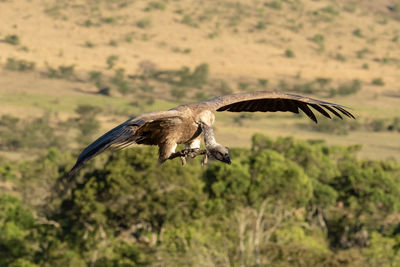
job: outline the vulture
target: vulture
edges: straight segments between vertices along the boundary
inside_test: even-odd
[[[214,112],[228,111],[233,112],[288,112],[299,113],[299,109],[317,124],[317,119],[310,107],[317,111],[327,118],[331,118],[330,113],[342,119],[343,115],[354,119],[354,117],[344,106],[294,94],[265,91],[260,91],[219,96],[203,102],[181,105],[166,111],[159,111],[142,114],[131,118],[106,133],[83,150],[79,156],[74,166],[69,173],[70,177],[84,165],[84,163],[111,147],[124,148],[132,144],[155,145],[159,147],[159,164],[163,163],[167,160],[178,157],[182,158],[182,165],[186,162],[187,157],[194,157],[201,154],[205,154],[204,164],[208,157],[231,165],[231,160],[228,148],[218,143],[215,138],[212,127],[215,121]],[[200,150],[201,138],[202,133],[204,138],[205,150]],[[175,152],[178,144],[184,144],[185,148],[181,151]]]

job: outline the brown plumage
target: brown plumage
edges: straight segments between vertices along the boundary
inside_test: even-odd
[[[230,164],[230,158],[227,148],[217,143],[211,130],[215,119],[213,112],[227,111],[232,112],[275,112],[280,111],[297,113],[301,110],[311,119],[317,123],[317,119],[311,107],[327,118],[331,118],[329,112],[342,119],[342,115],[355,119],[353,115],[340,105],[293,94],[287,94],[276,92],[261,91],[256,92],[219,96],[203,102],[183,105],[164,111],[147,113],[133,117],[106,133],[83,150],[69,174],[71,176],[82,167],[84,163],[110,147],[123,148],[132,144],[157,145],[159,149],[159,162],[163,164],[175,151],[177,144],[185,144],[188,149],[200,149],[200,136],[203,132],[206,147],[211,157]]]

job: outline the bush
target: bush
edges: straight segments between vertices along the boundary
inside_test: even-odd
[[[324,35],[320,34],[315,34],[311,39],[311,41],[317,44],[318,45],[318,49],[319,51],[323,51],[324,49],[324,43],[325,39]]]
[[[179,101],[180,100],[184,97],[185,97],[187,92],[186,88],[182,87],[172,87],[170,92],[173,97],[177,100]]]
[[[60,136],[56,132],[56,127],[51,126],[49,114],[45,114],[43,117],[32,119],[24,119],[24,120],[8,115],[3,115],[0,119],[0,148],[5,150],[16,151],[22,149],[47,149],[51,147],[63,148],[66,144]]]
[[[268,86],[269,80],[267,79],[258,79],[258,82],[260,86],[264,87],[264,88]]]
[[[339,61],[344,62],[346,61],[346,57],[343,55],[339,53],[337,53],[335,57],[335,59]]]
[[[16,45],[15,46],[20,44],[20,40],[18,35],[13,34],[11,35],[7,35],[4,40],[4,42],[12,45]]]
[[[366,48],[363,48],[363,49],[356,52],[357,58],[361,59],[364,58],[365,54],[370,53],[370,50]]]
[[[76,78],[75,71],[74,72],[75,65],[65,66],[61,65],[56,69],[49,66],[48,67],[47,73],[44,74],[49,78],[62,79],[71,79]]]
[[[86,41],[85,44],[86,47],[91,48],[95,47],[94,43],[90,41]]]
[[[95,84],[97,88],[101,88],[102,86],[102,73],[98,71],[92,71],[90,72],[89,73],[89,81]]]
[[[161,263],[166,266],[229,266],[233,263],[245,266],[395,266],[399,262],[398,245],[398,212],[400,201],[400,164],[394,161],[361,160],[356,156],[359,146],[328,146],[319,141],[302,141],[287,137],[274,139],[258,134],[253,136],[251,148],[231,148],[232,166],[216,162],[202,167],[198,158],[189,160],[183,169],[178,158],[160,165],[156,162],[157,152],[154,147],[137,147],[116,153],[106,153],[90,162],[74,179],[65,179],[66,172],[73,161],[72,156],[53,149],[36,159],[13,164],[18,167],[18,178],[12,184],[13,193],[0,193],[0,235],[1,239],[0,266],[40,266],[44,264],[51,266],[152,266]],[[90,118],[97,108],[81,107],[79,117]],[[0,159],[0,177],[9,164]]]
[[[341,95],[345,96],[347,95],[354,94],[361,90],[362,84],[361,86],[361,81],[357,79],[353,80],[353,81],[339,85],[337,89],[333,89],[333,87],[330,91],[330,96],[332,97],[336,95]]]
[[[165,10],[166,8],[166,4],[162,2],[153,1],[149,3],[148,2],[147,8],[146,6],[145,11],[158,10]]]
[[[118,46],[118,42],[115,40],[110,40],[109,43],[110,47],[111,46],[117,47]]]
[[[140,19],[139,22],[138,20],[136,24],[139,28],[143,29],[146,29],[151,27],[151,19],[149,18],[144,18]]]
[[[263,30],[267,28],[267,23],[263,21],[259,21],[255,27],[257,30]]]
[[[118,68],[120,69],[116,69],[115,72],[114,76],[111,78],[110,82],[117,87],[118,91],[123,94],[126,94],[132,91],[132,89],[127,80],[125,80],[125,70],[122,68]]]
[[[382,78],[375,78],[372,80],[372,84],[378,86],[384,86],[385,84]]]
[[[24,60],[20,60],[13,58],[7,58],[7,62],[5,66],[5,69],[13,71],[30,71],[35,69],[35,63],[30,61]]]
[[[107,65],[108,70],[109,69],[112,69],[115,65],[117,61],[120,58],[116,55],[111,55],[109,56],[108,56],[106,61]]]
[[[353,35],[360,38],[364,37],[362,33],[361,29],[357,28],[359,29],[357,29],[353,31]]]
[[[271,1],[267,3],[265,3],[265,5],[273,9],[278,10],[282,10],[282,4],[280,0],[275,0]]]
[[[288,58],[294,58],[295,56],[294,52],[292,51],[293,50],[287,49],[285,51],[285,56]]]

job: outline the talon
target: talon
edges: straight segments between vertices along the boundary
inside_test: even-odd
[[[182,156],[180,157],[182,162],[182,166],[185,166],[186,162],[186,156]]]
[[[201,165],[202,163],[202,166],[206,165],[208,162],[208,151],[206,151],[206,152],[203,159]]]
[[[190,149],[189,148],[188,153],[187,155],[192,158],[194,158],[199,155],[199,153],[200,149],[198,148],[193,148],[195,149]]]

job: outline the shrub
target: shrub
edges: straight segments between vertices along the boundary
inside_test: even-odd
[[[143,84],[138,87],[144,92],[153,92],[154,90],[154,86],[152,86],[147,84]]]
[[[267,28],[267,26],[266,22],[262,21],[259,21],[256,26],[255,28],[258,30],[263,30]]]
[[[260,86],[264,87],[264,88],[268,86],[269,80],[267,79],[258,79],[258,82]]]
[[[48,69],[46,75],[48,78],[65,79],[71,79],[76,77],[75,74],[74,69],[75,65],[65,66],[61,65],[56,69],[49,66],[48,65]]]
[[[138,21],[137,21],[136,25],[140,28],[142,29],[146,29],[150,27],[151,27],[151,22],[150,18],[146,18],[148,17],[144,18],[143,18]]]
[[[344,62],[346,61],[346,57],[343,55],[339,53],[337,53],[335,57],[335,59],[339,61]]]
[[[118,42],[117,41],[112,39],[112,40],[109,41],[109,45],[112,46],[117,47],[118,46]]]
[[[372,80],[372,84],[378,86],[384,86],[385,84],[382,78],[375,78]]]
[[[27,71],[34,70],[35,68],[35,63],[30,61],[24,60],[20,60],[13,58],[8,58],[5,67],[5,69],[13,71]]]
[[[243,91],[247,90],[249,86],[249,83],[245,82],[239,82],[238,85],[239,89]]]
[[[95,46],[93,42],[89,41],[86,41],[85,44],[85,46],[89,48],[93,48]]]
[[[197,25],[194,21],[191,15],[187,14],[185,14],[182,19],[181,22],[183,24],[194,27],[197,27]]]
[[[106,18],[102,18],[101,20],[103,23],[110,24],[115,24],[117,22],[116,18],[112,17],[104,17]]]
[[[273,9],[277,10],[281,10],[282,8],[282,4],[280,0],[274,0],[272,1],[264,4],[267,6]]]
[[[324,43],[325,39],[324,35],[320,34],[315,34],[311,39],[311,41],[317,44],[318,45],[318,49],[319,51],[323,51],[324,49]]]
[[[75,67],[74,65],[66,66],[61,65],[60,67],[59,65],[59,71],[61,78],[63,78],[67,79],[75,77],[74,67]]]
[[[115,72],[114,76],[111,78],[110,82],[115,85],[120,93],[125,94],[129,93],[132,89],[129,84],[128,81],[125,80],[125,70],[122,68],[118,68],[120,69],[116,69]]]
[[[364,37],[362,33],[361,29],[357,28],[359,29],[357,29],[353,31],[353,35],[360,38]]]
[[[315,82],[319,84],[319,86],[323,89],[329,84],[330,84],[332,80],[329,78],[325,78],[319,77],[321,78],[317,78],[316,77]]]
[[[219,94],[223,95],[227,94],[231,94],[233,92],[229,85],[226,81],[222,80],[221,80],[217,86],[216,89],[217,90]]]
[[[370,53],[370,50],[366,48],[361,49],[363,50],[359,50],[356,52],[357,58],[360,58],[358,59],[364,58],[365,54]]]
[[[108,70],[109,69],[112,69],[114,67],[116,62],[119,58],[117,55],[111,55],[109,56],[108,56],[106,61],[107,65]]]
[[[285,51],[285,56],[288,58],[294,58],[295,56],[294,52],[292,51],[293,50],[287,49]]]
[[[12,34],[11,35],[7,35],[4,40],[4,42],[12,45],[19,45],[20,43],[20,39],[18,35]]]
[[[89,73],[89,81],[95,84],[97,88],[101,88],[102,86],[102,73],[98,71],[92,71],[90,72]]]
[[[77,126],[80,133],[77,137],[77,142],[81,144],[86,145],[92,141],[93,136],[100,128],[100,122],[95,117],[101,112],[101,108],[95,106],[89,105],[79,105],[75,111],[79,116],[76,120]]]
[[[328,14],[337,16],[338,14],[339,16],[339,11],[334,8],[334,7],[330,5],[325,7],[320,9],[320,11],[321,11]]]
[[[347,95],[354,94],[361,90],[361,81],[357,79],[354,79],[354,80],[348,83],[342,83],[344,84],[339,85],[337,89],[331,89],[330,94],[331,98],[332,97],[336,95]]]
[[[186,92],[187,93],[185,88],[183,87],[178,87],[174,86],[176,87],[172,87],[170,92],[172,96],[178,100],[178,101],[182,99],[182,98],[186,96]]]
[[[156,10],[165,10],[166,6],[165,3],[156,1],[151,1],[153,2],[148,3],[147,8],[146,6],[145,11],[150,11],[155,9]]]

